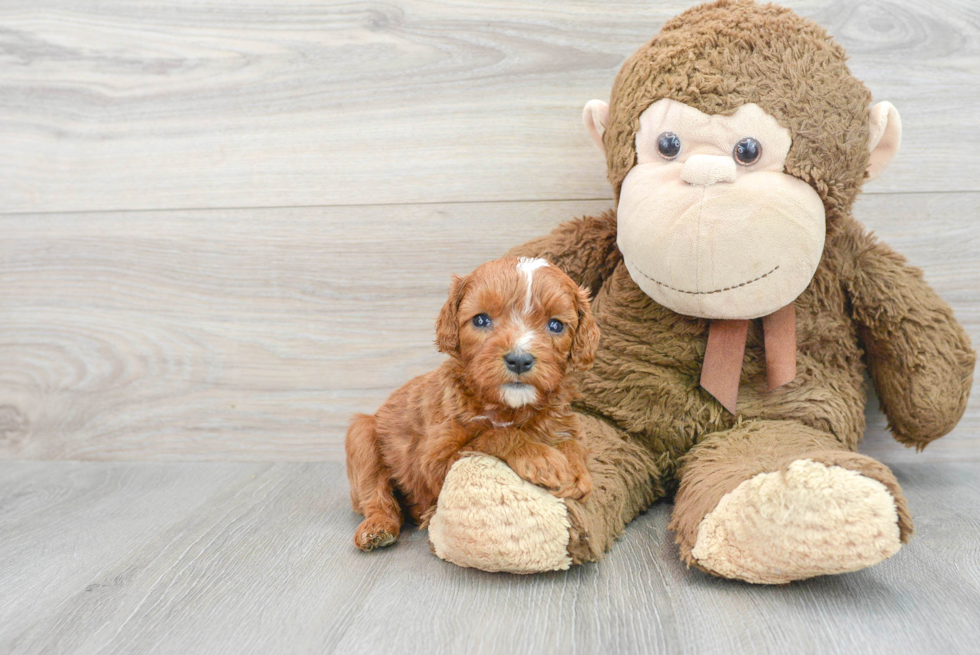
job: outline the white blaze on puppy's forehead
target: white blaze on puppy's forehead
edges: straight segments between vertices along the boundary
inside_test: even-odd
[[[533,331],[524,331],[514,343],[514,350],[520,352],[526,352],[533,341],[535,335]]]
[[[530,276],[537,269],[549,265],[547,260],[540,258],[535,258],[521,257],[516,268],[521,271]]]
[[[516,267],[526,278],[527,287],[525,301],[524,312],[528,314],[531,310],[532,300],[532,287],[534,271],[538,269],[549,265],[546,260],[539,258],[533,258],[521,257]]]
[[[511,313],[511,320],[519,332],[519,336],[513,341],[512,348],[514,352],[527,352],[535,337],[536,336],[534,330],[528,328],[522,317],[516,311]]]

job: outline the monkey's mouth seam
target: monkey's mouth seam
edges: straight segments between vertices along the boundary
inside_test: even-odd
[[[661,286],[676,292],[692,295],[707,295],[719,293],[743,287],[767,277],[779,269],[779,264],[766,273],[756,278],[731,286],[710,291],[691,291],[679,289],[663,283],[647,275],[634,264],[630,262],[635,270],[647,279]]]

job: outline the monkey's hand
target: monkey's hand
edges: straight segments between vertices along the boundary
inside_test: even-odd
[[[964,413],[973,378],[975,355],[965,331],[956,320],[950,307],[923,280],[921,271],[906,264],[905,258],[863,231],[847,234],[854,252],[855,271],[845,279],[861,341],[866,351],[869,369],[890,429],[897,440],[920,450],[934,440],[950,432]]]
[[[566,501],[521,478],[499,458],[476,453],[457,461],[448,475],[438,501],[438,508],[428,525],[431,549],[440,558],[464,567],[473,567],[486,571],[505,571],[513,573],[530,573],[568,569],[573,560],[568,550],[570,543],[570,521]]]
[[[616,214],[611,210],[597,217],[582,217],[561,224],[549,234],[511,249],[506,255],[511,256],[541,258],[546,259],[563,271],[578,284],[588,289],[594,298],[604,279],[610,275],[620,260],[619,252],[616,246]]]

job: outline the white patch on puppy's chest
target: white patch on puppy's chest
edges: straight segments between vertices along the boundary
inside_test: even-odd
[[[546,260],[539,258],[533,258],[521,257],[516,267],[526,278],[526,293],[523,311],[526,314],[530,313],[532,306],[532,287],[534,271],[538,269],[549,265]]]
[[[502,393],[504,401],[510,407],[516,408],[535,403],[537,400],[537,391],[532,385],[526,384],[510,384],[502,386]]]

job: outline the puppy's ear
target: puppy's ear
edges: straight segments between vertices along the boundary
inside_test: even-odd
[[[459,323],[458,315],[459,307],[465,293],[467,283],[467,279],[454,274],[450,288],[449,296],[436,321],[436,344],[439,351],[454,356],[459,354],[460,348]]]
[[[585,370],[591,367],[594,361],[600,340],[600,330],[593,316],[589,300],[589,291],[584,288],[577,288],[576,303],[578,318],[578,325],[575,331],[570,355],[571,365],[580,370]]]

